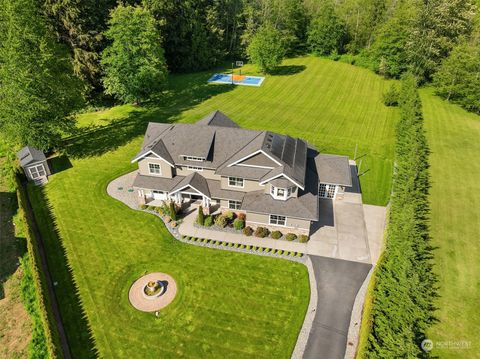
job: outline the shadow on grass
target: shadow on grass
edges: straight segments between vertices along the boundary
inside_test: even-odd
[[[279,76],[285,76],[294,75],[304,71],[307,67],[304,65],[287,65],[283,66],[280,66],[271,72],[272,75]]]
[[[80,158],[100,155],[120,147],[145,132],[148,122],[158,122],[169,123],[177,121],[180,114],[214,96],[233,90],[231,85],[212,85],[207,83],[211,72],[205,73],[186,75],[177,75],[169,77],[171,82],[167,90],[135,110],[131,111],[125,119],[119,120],[105,126],[92,126],[81,129],[73,136],[65,139],[64,144],[65,153],[72,158]]]
[[[48,268],[55,286],[54,288],[71,353],[74,358],[97,358],[97,353],[89,324],[82,306],[77,286],[73,277],[71,268],[68,262],[62,240],[59,234],[52,211],[51,207],[46,196],[44,187],[37,187],[30,185],[28,189],[28,193],[33,209],[37,225],[43,239],[43,242],[47,256]]]
[[[48,163],[51,170],[52,174],[55,174],[66,170],[70,168],[72,168],[72,164],[69,159],[66,155],[59,155],[61,156],[56,156],[48,159]]]
[[[25,238],[19,238],[15,236],[15,230],[13,221],[13,217],[18,209],[17,198],[15,192],[0,192],[0,259],[0,300],[5,297],[4,284],[10,276],[14,274],[19,266],[19,262],[18,258],[23,256],[26,252]]]

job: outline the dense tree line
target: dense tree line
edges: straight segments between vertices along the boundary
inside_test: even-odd
[[[283,57],[309,53],[366,66],[386,77],[398,78],[410,69],[421,83],[433,81],[439,95],[460,104],[469,110],[479,112],[479,42],[480,24],[477,0],[139,0],[17,0],[0,0],[0,129],[18,143],[28,143],[43,148],[52,147],[61,136],[73,128],[68,116],[81,105],[84,94],[89,101],[104,93],[125,102],[139,102],[164,86],[166,72],[196,71],[211,68],[227,60],[249,60],[258,64],[262,71],[269,72],[281,62]],[[133,24],[139,12],[147,26],[145,31]],[[129,13],[119,22],[114,19],[121,6]],[[128,28],[120,34],[121,27]]]
[[[421,103],[416,86],[416,78],[409,72],[404,79],[400,93],[400,101],[401,118],[397,126],[396,133],[395,171],[387,232],[386,248],[376,270],[375,285],[373,291],[372,325],[368,341],[365,356],[370,358],[400,358],[420,357],[425,354],[420,345],[426,334],[427,330],[434,321],[434,307],[433,302],[436,295],[436,277],[432,269],[432,249],[429,243],[428,219],[429,213],[428,193],[429,189],[428,158],[429,152],[424,132]]]

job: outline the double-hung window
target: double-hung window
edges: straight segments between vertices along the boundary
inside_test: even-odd
[[[270,215],[269,219],[269,223],[270,225],[274,225],[285,226],[286,224],[286,217],[284,216],[274,215]]]
[[[35,179],[39,177],[43,177],[45,176],[45,172],[43,164],[39,164],[41,165],[34,166],[29,168],[31,175],[32,178]]]
[[[229,177],[228,180],[228,185],[231,187],[236,187],[243,188],[244,186],[244,180],[243,178],[233,177]]]
[[[230,200],[228,202],[228,208],[231,209],[235,210],[239,210],[241,206],[241,202],[240,201]]]
[[[161,175],[161,169],[160,164],[153,163],[149,163],[149,173],[155,175]]]

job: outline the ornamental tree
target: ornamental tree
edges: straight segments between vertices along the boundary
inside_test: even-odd
[[[283,59],[285,53],[281,33],[272,26],[267,24],[259,28],[248,47],[247,48],[247,54],[251,61],[257,65],[260,70],[264,73],[270,72],[280,65]]]

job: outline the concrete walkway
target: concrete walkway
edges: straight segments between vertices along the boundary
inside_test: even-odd
[[[352,310],[357,294],[372,266],[370,264],[320,257],[310,256],[312,263],[317,283],[316,291],[318,296],[316,312],[303,357],[305,359],[344,359]]]

